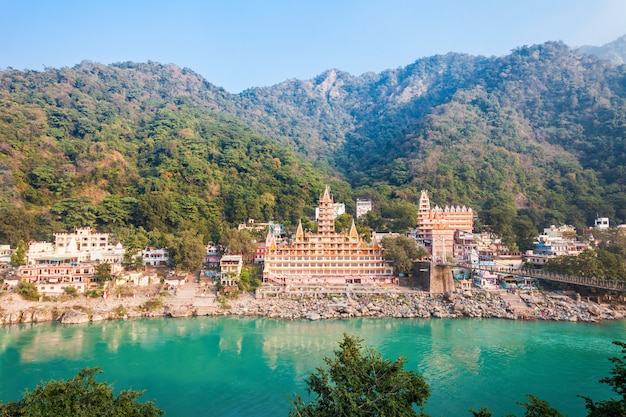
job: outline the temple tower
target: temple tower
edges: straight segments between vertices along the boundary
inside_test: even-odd
[[[331,198],[329,188],[327,185],[319,203],[318,231],[318,234],[326,236],[335,235],[334,216],[334,205],[332,197]]]

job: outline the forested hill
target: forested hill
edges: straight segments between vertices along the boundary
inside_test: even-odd
[[[626,67],[583,54],[561,43],[549,42],[541,45],[520,47],[505,57],[480,57],[458,54],[427,57],[399,69],[355,76],[332,69],[311,80],[289,80],[271,87],[252,88],[235,96],[210,84],[191,70],[152,62],[106,65],[84,62],[74,68],[48,69],[42,72],[6,70],[0,73],[0,242],[46,237],[55,231],[88,224],[110,231],[128,224],[171,233],[192,228],[214,239],[225,228],[250,218],[294,222],[310,215],[324,183],[330,182],[337,201],[344,202],[352,213],[355,197],[371,197],[377,210],[368,220],[370,227],[400,229],[412,223],[420,189],[427,189],[437,204],[466,204],[481,212],[481,222],[510,237],[517,226],[527,229],[565,223],[588,227],[597,215],[610,217],[613,224],[626,222]]]
[[[325,183],[318,171],[288,148],[257,134],[236,118],[227,114],[235,105],[234,97],[207,83],[194,73],[171,65],[147,64],[125,64],[106,66],[85,62],[75,68],[49,69],[43,72],[4,71],[0,76],[0,241],[16,244],[17,239],[50,238],[53,232],[83,226],[95,226],[101,229],[115,231],[130,225],[164,233],[174,233],[188,229],[198,230],[206,239],[215,239],[227,227],[249,219],[279,219],[292,223],[309,214]]]
[[[626,222],[626,67],[576,52],[559,41],[540,45],[520,47],[507,56],[487,58],[456,54],[423,58],[403,68],[355,77],[333,70],[307,81],[291,80],[272,87],[247,90],[242,95],[265,109],[274,120],[283,120],[283,129],[274,133],[313,158],[324,158],[356,188],[381,183],[390,185],[395,195],[416,203],[421,189],[428,189],[439,204],[458,203],[482,209],[482,220],[500,230],[516,216],[529,220],[537,227],[566,223],[581,227],[592,225],[597,215],[610,217],[613,224]],[[297,129],[308,128],[308,136],[297,135]]]

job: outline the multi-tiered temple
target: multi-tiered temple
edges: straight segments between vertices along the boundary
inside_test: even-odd
[[[268,234],[263,276],[264,283],[284,284],[341,284],[358,283],[393,284],[397,283],[392,267],[384,260],[382,248],[375,242],[369,244],[361,240],[353,222],[349,233],[336,233],[334,225],[334,203],[327,186],[319,202],[318,233],[304,233],[301,222],[294,237],[288,244],[279,245],[271,234]]]
[[[474,214],[472,209],[465,206],[446,206],[443,209],[438,206],[431,208],[429,197],[427,191],[422,191],[420,199],[419,210],[417,214],[417,221],[418,237],[423,240],[426,246],[431,252],[434,258],[444,260],[449,256],[454,256],[455,252],[454,247],[455,235],[460,231],[472,233],[473,229]]]

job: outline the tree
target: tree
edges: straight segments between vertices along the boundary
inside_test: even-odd
[[[350,230],[353,220],[352,214],[344,213],[335,218],[334,222],[335,226],[336,233],[347,232]]]
[[[176,236],[170,235],[166,238],[167,242],[166,248],[169,254],[170,259],[174,264],[177,270],[193,271],[201,268],[204,257],[206,253],[206,249],[203,243],[203,237],[192,230],[185,230]]]
[[[145,249],[149,241],[148,234],[145,229],[141,226],[137,228],[131,225],[132,226],[119,230],[117,234],[121,241],[125,250],[124,257],[124,263],[133,265],[135,256],[141,251]]]
[[[25,299],[31,301],[38,301],[40,296],[37,288],[35,284],[24,281],[19,281],[16,287],[15,291]]]
[[[340,349],[335,351],[335,359],[325,358],[328,369],[318,368],[316,373],[311,373],[306,381],[308,395],[315,393],[316,397],[312,402],[307,403],[297,394],[292,402],[294,409],[289,412],[289,417],[335,417],[384,416],[388,417],[405,416],[424,416],[423,406],[431,391],[423,378],[415,371],[404,370],[405,358],[400,357],[394,361],[382,357],[378,351],[368,348],[363,351],[361,347],[362,339],[344,334],[344,339],[339,344]],[[412,406],[417,405],[420,409],[419,415]]]
[[[17,246],[15,253],[11,254],[10,259],[10,264],[14,267],[18,267],[22,265],[26,265],[26,256],[25,258],[26,251],[26,246],[24,241],[20,240]]]
[[[387,230],[387,228],[384,219],[381,218],[381,216],[373,211],[369,211],[358,219],[358,223],[362,226],[368,226],[373,230],[379,232],[383,232]]]
[[[387,237],[383,238],[381,243],[384,249],[384,255],[385,259],[393,262],[396,273],[403,273],[405,274],[411,272],[413,268],[413,260],[416,259],[428,256],[428,251],[422,246],[418,246],[416,241],[405,236],[401,235],[396,237]]]
[[[516,244],[519,250],[523,252],[534,247],[534,243],[535,239],[538,235],[537,229],[530,220],[522,219],[515,219],[512,225],[514,233],[516,237]]]
[[[564,417],[560,412],[552,407],[547,401],[538,399],[535,395],[527,394],[529,401],[525,403],[517,403],[526,409],[523,417]]]
[[[109,281],[113,278],[112,277],[111,273],[112,269],[111,264],[104,262],[105,263],[100,263],[95,266],[95,272],[96,280],[100,282],[104,282]]]
[[[240,230],[233,228],[225,230],[220,239],[220,244],[226,248],[230,254],[241,254],[245,262],[249,261],[256,249],[256,243],[253,238],[253,237],[249,231],[244,229]]]
[[[595,402],[590,397],[579,396],[585,400],[588,413],[588,417],[621,417],[626,415],[626,343],[617,341],[613,341],[614,344],[622,348],[623,359],[615,357],[608,359],[615,364],[613,368],[610,372],[611,376],[601,379],[600,382],[610,385],[613,389],[613,391],[621,396],[621,399],[612,399]]]
[[[72,378],[65,380],[53,380],[39,384],[32,392],[26,391],[22,399],[4,404],[0,404],[0,415],[8,417],[41,417],[45,416],[66,417],[98,417],[103,416],[151,417],[163,415],[163,411],[155,406],[153,401],[142,403],[135,402],[144,393],[136,390],[123,390],[115,397],[112,385],[96,381],[95,374],[102,372],[97,368],[87,368],[80,371]]]
[[[555,272],[563,274],[591,277],[602,279],[606,279],[623,280],[626,273],[626,262],[618,255],[599,248],[597,249],[587,249],[578,255],[563,255],[549,260],[543,267],[546,271]]]

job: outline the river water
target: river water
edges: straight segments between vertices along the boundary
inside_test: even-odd
[[[470,416],[469,410],[487,406],[497,417],[510,413],[521,416],[524,410],[516,403],[526,400],[525,394],[530,393],[548,401],[562,413],[573,417],[586,415],[583,401],[576,394],[583,394],[598,400],[616,396],[607,385],[598,383],[599,379],[608,375],[612,365],[608,358],[622,355],[612,340],[626,341],[626,321],[612,321],[600,325],[558,322],[531,322],[488,319],[358,319],[327,321],[288,321],[257,318],[215,317],[198,317],[185,319],[148,319],[105,322],[66,326],[54,323],[0,327],[0,401],[17,400],[25,388],[33,389],[41,380],[69,378],[82,368],[98,366],[105,372],[98,377],[113,384],[116,390],[131,388],[147,390],[140,400],[152,400],[170,416],[248,416],[263,417],[287,416],[294,391],[305,396],[305,377],[317,367],[324,366],[323,358],[332,356],[344,333],[364,338],[364,345],[378,349],[385,358],[405,357],[408,361],[405,367],[420,372],[432,389],[425,410],[432,416]]]

